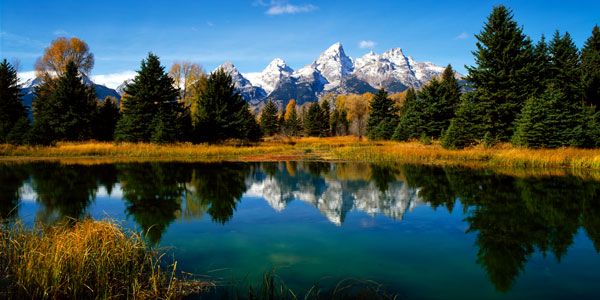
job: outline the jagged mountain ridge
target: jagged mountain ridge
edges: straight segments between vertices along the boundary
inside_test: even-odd
[[[345,54],[342,44],[338,42],[331,46],[310,64],[298,70],[294,70],[287,65],[283,59],[275,58],[261,73],[249,73],[241,74],[231,62],[227,62],[215,69],[221,69],[230,74],[243,97],[253,105],[259,104],[270,98],[284,105],[291,99],[295,99],[297,103],[311,102],[328,92],[340,94],[373,92],[382,87],[392,93],[403,91],[409,87],[419,88],[434,78],[442,74],[444,68],[429,62],[415,62],[411,56],[406,56],[400,48],[391,49],[379,55],[372,51],[355,60]],[[462,78],[461,74],[456,73],[458,78]]]

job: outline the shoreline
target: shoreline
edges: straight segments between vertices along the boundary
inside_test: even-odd
[[[539,149],[516,148],[508,144],[501,144],[491,148],[486,148],[480,145],[460,150],[444,150],[436,141],[431,146],[415,142],[370,141],[352,136],[345,137],[272,139],[251,145],[223,144],[213,145],[201,144],[195,145],[187,143],[177,144],[142,144],[103,142],[59,143],[53,146],[22,146],[0,145],[0,162],[49,161],[56,160],[73,163],[79,161],[84,163],[119,162],[173,161],[199,162],[242,161],[250,162],[303,161],[350,162],[416,164],[439,166],[454,166],[474,168],[564,169],[578,171],[600,171],[600,149],[577,149],[573,148]]]

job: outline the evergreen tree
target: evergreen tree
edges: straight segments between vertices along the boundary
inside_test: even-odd
[[[536,89],[535,75],[537,71],[531,42],[525,35],[522,30],[513,19],[512,11],[503,6],[496,6],[488,18],[483,30],[477,36],[476,50],[474,53],[476,66],[466,66],[469,73],[467,79],[472,85],[475,95],[475,99],[482,108],[481,112],[485,114],[480,119],[483,131],[477,133],[477,138],[482,138],[487,131],[499,139],[506,141],[512,136],[514,130],[513,123],[525,100],[532,96]]]
[[[586,104],[595,106],[597,110],[600,109],[600,30],[597,24],[592,31],[592,34],[585,43],[581,53],[581,59],[582,79]]]
[[[560,88],[570,100],[569,102],[572,104],[580,103],[583,95],[582,94],[580,69],[579,64],[580,60],[579,51],[567,31],[562,37],[557,30],[549,46],[550,58],[550,75],[548,81],[549,84],[553,84],[555,88]]]
[[[273,101],[269,99],[262,112],[260,118],[260,124],[262,131],[265,136],[270,136],[274,135],[278,132],[279,128],[279,120],[277,112],[277,107]]]
[[[307,136],[322,136],[322,122],[323,113],[321,108],[317,100],[309,106],[308,110],[304,119],[304,129]]]
[[[91,138],[93,132],[92,128],[96,106],[94,87],[83,82],[76,65],[72,61],[67,63],[65,72],[60,76],[56,82],[56,86],[45,97],[41,97],[34,99],[36,110],[33,127],[42,134],[47,135],[42,142],[57,140],[68,141],[79,141]],[[38,94],[46,93],[48,92],[39,90]]]
[[[194,131],[195,140],[214,143],[231,138],[254,140],[260,139],[260,128],[253,114],[249,111],[249,107],[247,103],[236,89],[231,77],[221,69],[212,72],[207,80],[205,88],[199,94],[196,105],[197,111],[194,117],[196,119]]]
[[[27,108],[23,103],[21,91],[18,82],[17,72],[13,66],[4,59],[0,64],[0,143],[4,143],[7,142],[20,144],[22,141],[23,126],[27,127],[29,123],[27,117]]]
[[[551,68],[550,61],[551,59],[549,46],[546,42],[545,37],[546,36],[542,35],[540,41],[536,45],[534,51],[534,57],[536,68],[538,71],[535,75],[534,82],[536,82],[535,90],[533,95],[541,95],[544,91],[547,85],[548,85],[548,81],[551,77]]]
[[[404,141],[414,138],[418,138],[421,134],[421,129],[424,128],[423,107],[418,100],[414,88],[410,87],[407,91],[404,103],[400,109],[400,117],[398,125],[395,129],[392,138],[393,140]]]
[[[347,118],[347,111],[344,107],[340,109],[336,108],[331,115],[330,126],[332,130],[332,134],[338,136],[348,135],[349,126],[349,122]]]
[[[101,141],[112,141],[114,138],[114,134],[117,122],[119,121],[121,117],[119,108],[115,102],[112,97],[107,96],[102,104],[99,105],[98,110],[97,116],[95,122],[95,138]]]
[[[287,133],[288,134],[292,136],[296,136],[300,133],[301,129],[301,125],[300,120],[298,116],[295,104],[295,102],[293,99],[288,103],[285,115],[285,129]]]
[[[449,149],[457,149],[466,147],[475,144],[477,139],[486,135],[493,136],[489,131],[484,131],[482,126],[483,122],[482,117],[485,117],[482,106],[474,100],[475,94],[473,93],[467,93],[459,105],[456,111],[455,116],[451,121],[448,128],[443,133],[441,143],[442,147]]]
[[[578,116],[577,106],[569,105],[568,97],[564,90],[552,83],[541,96],[528,100],[519,117],[517,124],[517,129],[512,142],[518,145],[533,148],[555,148],[574,144],[582,137],[575,132],[578,126],[577,114]]]
[[[394,131],[398,124],[398,108],[393,100],[389,98],[386,91],[382,88],[381,88],[370,103],[370,107],[371,109],[369,118],[367,122],[366,131],[368,138],[373,140],[382,139],[390,139],[394,133]]]
[[[190,125],[182,123],[190,120],[185,117],[187,111],[183,104],[177,101],[179,94],[178,88],[173,87],[173,80],[167,73],[156,55],[149,53],[148,57],[140,63],[142,67],[131,83],[127,84],[124,91],[127,96],[122,101],[122,117],[117,124],[115,131],[115,140],[133,142],[150,142],[154,137],[161,136],[160,140],[171,141],[182,140],[182,133],[177,131]],[[158,124],[174,127],[160,133],[155,132]]]
[[[322,116],[320,120],[320,121],[322,136],[330,136],[331,134],[330,117],[330,111],[331,107],[329,101],[326,99],[324,99],[321,104],[321,108]]]

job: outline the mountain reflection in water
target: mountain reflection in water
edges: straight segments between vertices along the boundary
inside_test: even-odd
[[[236,207],[244,197],[263,197],[274,210],[283,212],[291,201],[302,201],[315,207],[328,220],[338,226],[342,226],[349,211],[363,212],[372,216],[381,215],[400,221],[414,206],[425,205],[452,212],[455,207],[461,207],[468,233],[476,233],[477,261],[485,270],[497,290],[502,292],[510,290],[531,256],[538,250],[544,255],[552,254],[559,263],[574,242],[574,237],[581,227],[592,241],[596,251],[600,251],[600,181],[573,176],[510,176],[487,171],[477,171],[452,167],[444,168],[412,165],[388,166],[354,163],[296,162],[262,163],[167,163],[159,162],[86,165],[53,163],[0,164],[0,216],[5,219],[19,219],[19,212],[17,208],[26,196],[39,205],[35,220],[46,223],[54,223],[66,217],[78,219],[89,215],[88,209],[101,189],[110,194],[120,190],[125,206],[125,215],[148,233],[148,240],[155,245],[176,219],[192,220],[208,215],[215,224],[225,225],[235,217]]]

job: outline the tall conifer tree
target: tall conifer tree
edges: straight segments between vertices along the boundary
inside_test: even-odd
[[[398,124],[399,118],[397,114],[399,110],[394,101],[390,98],[385,90],[381,88],[370,103],[370,115],[367,122],[366,131],[368,137],[373,140],[382,139],[389,139],[393,136],[394,131]]]
[[[149,53],[148,57],[142,61],[140,70],[131,83],[127,85],[124,92],[127,96],[122,102],[122,119],[117,123],[115,137],[117,141],[142,142],[157,141],[155,142],[170,142],[183,139],[182,135],[188,125],[189,118],[186,118],[186,108],[177,100],[179,93],[178,89],[173,86],[173,80],[167,73],[156,55]]]
[[[260,125],[264,135],[269,136],[275,135],[279,129],[279,120],[277,112],[277,107],[273,101],[269,99],[262,112],[260,118]]]
[[[22,140],[22,133],[21,126],[28,126],[27,113],[27,108],[23,103],[21,91],[18,82],[17,72],[13,66],[4,59],[0,64],[0,143],[10,142],[7,139],[9,135],[14,136],[10,139],[18,143]],[[20,125],[16,126],[18,122]]]
[[[581,59],[582,79],[584,91],[584,96],[587,104],[595,106],[596,110],[600,109],[600,30],[597,24],[592,31],[592,34],[585,43],[581,53]]]
[[[236,89],[231,77],[220,68],[209,75],[205,88],[201,91],[196,101],[197,111],[195,117],[194,140],[212,143],[222,141],[226,139],[235,138],[251,140],[257,140],[261,137],[260,127],[254,115],[250,112],[248,104]]]
[[[533,80],[537,71],[533,54],[533,46],[522,30],[513,19],[512,11],[501,5],[494,8],[492,13],[488,18],[483,30],[474,37],[478,39],[474,53],[476,66],[466,66],[469,73],[467,78],[475,92],[475,99],[485,115],[480,118],[482,131],[475,133],[479,139],[487,132],[501,140],[508,140],[512,136],[514,128],[513,123],[524,102],[536,91],[536,84]]]

